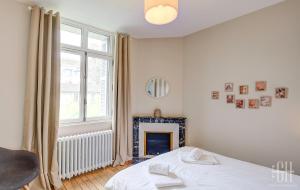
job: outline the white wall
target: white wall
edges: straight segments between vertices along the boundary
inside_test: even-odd
[[[182,55],[182,39],[171,38],[169,39],[131,39],[130,43],[131,45],[131,83],[132,111],[133,115],[152,115],[155,108],[161,108],[163,116],[181,116],[183,109],[183,89],[182,84],[183,80]],[[167,80],[170,86],[170,91],[168,96],[156,99],[147,95],[145,90],[147,81],[153,77],[161,77]]]
[[[160,108],[163,116],[182,116],[183,108],[183,85],[182,87],[183,80],[182,55],[183,51],[182,50],[183,44],[182,39],[177,38],[161,39],[132,39],[130,40],[131,80],[131,90],[132,112],[133,116],[146,116],[153,115],[154,108]],[[146,82],[153,77],[161,77],[167,80],[170,86],[170,91],[168,96],[156,99],[151,97],[146,94]],[[132,144],[132,128],[129,131],[129,143]]]
[[[293,161],[296,172],[300,174],[300,92],[300,0],[291,0],[257,12],[199,32],[184,38],[184,113],[188,118],[188,132],[189,144],[200,146],[206,149],[243,160],[260,164],[270,167],[280,160]],[[289,97],[285,100],[273,99],[273,105],[269,108],[261,108],[257,110],[238,110],[233,106],[225,103],[224,83],[234,81],[236,97],[249,98],[257,98],[263,94],[274,96],[274,88],[284,86],[289,87]],[[264,93],[254,93],[254,83],[258,80],[267,80],[269,89]],[[246,96],[238,95],[237,86],[242,84],[250,85],[250,94]],[[216,101],[211,100],[210,94],[212,90],[220,90],[222,99]]]
[[[0,0],[0,23],[1,27],[0,34],[0,52],[1,56],[0,71],[0,86],[1,90],[0,101],[0,147],[13,148],[17,149],[21,147],[23,123],[23,110],[25,87],[26,66],[27,54],[27,44],[29,24],[29,19],[30,13],[25,5],[18,3],[13,0]]]

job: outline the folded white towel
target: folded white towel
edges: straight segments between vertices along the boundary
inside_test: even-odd
[[[154,183],[157,188],[170,187],[179,186],[183,186],[184,184],[183,180],[177,177],[175,174],[171,173],[170,172],[169,176],[164,176],[160,175],[150,174],[149,175],[150,180]]]
[[[169,165],[164,163],[150,163],[149,166],[149,173],[163,175],[168,176],[169,174]]]
[[[198,148],[193,148],[189,154],[188,154],[191,160],[200,160],[200,159],[203,154],[203,152]]]
[[[214,155],[208,154],[203,152],[199,159],[197,159],[197,160],[190,156],[191,152],[192,151],[183,151],[179,153],[179,156],[180,160],[186,163],[196,164],[207,165],[215,165],[220,164],[219,162]]]

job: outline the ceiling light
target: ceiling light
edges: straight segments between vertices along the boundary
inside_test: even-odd
[[[149,23],[157,25],[163,25],[171,22],[175,20],[178,14],[178,0],[145,0],[145,5],[144,9],[145,13],[145,18]]]

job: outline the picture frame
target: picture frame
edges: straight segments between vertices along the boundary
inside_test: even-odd
[[[239,109],[244,109],[245,107],[245,100],[243,99],[237,99],[236,102],[236,108]]]
[[[225,92],[233,92],[234,84],[230,82],[229,83],[225,83],[225,87],[223,88],[225,88]]]
[[[275,98],[280,99],[284,99],[288,98],[288,88],[282,87],[278,87],[280,88],[275,88]]]
[[[229,94],[231,95],[227,95],[226,98],[226,100],[227,104],[234,104],[235,100],[235,95]]]
[[[261,96],[260,99],[260,106],[265,107],[271,107],[272,105],[272,96]]]
[[[240,85],[239,87],[239,91],[240,95],[247,95],[249,92],[249,86],[247,85]]]
[[[256,93],[257,92],[266,91],[267,89],[267,82],[265,81],[256,81],[255,86]]]
[[[259,99],[249,99],[248,102],[248,108],[251,109],[258,109],[259,107]]]
[[[219,91],[212,91],[211,96],[212,99],[214,100],[218,100],[219,98]]]

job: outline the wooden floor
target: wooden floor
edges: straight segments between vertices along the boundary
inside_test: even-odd
[[[127,164],[123,166],[111,167],[107,167],[103,169],[99,169],[79,176],[74,177],[69,180],[64,180],[63,183],[64,187],[60,190],[104,190],[104,186],[107,181],[115,174],[124,169],[130,166],[131,164],[127,163],[129,164]]]

